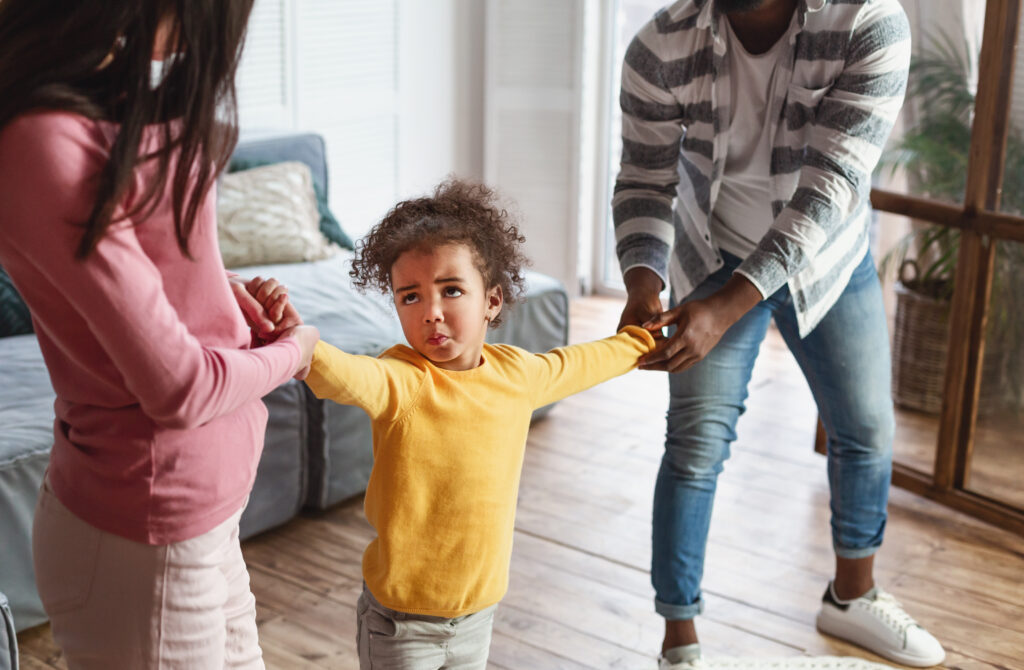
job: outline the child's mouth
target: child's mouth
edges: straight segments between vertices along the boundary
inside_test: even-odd
[[[438,334],[428,338],[427,342],[432,345],[436,346],[441,344],[445,342],[449,338],[444,335]]]

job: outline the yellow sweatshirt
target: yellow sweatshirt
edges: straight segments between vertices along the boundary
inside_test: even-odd
[[[649,332],[631,325],[610,338],[534,354],[510,345],[484,345],[482,365],[464,372],[440,369],[407,345],[395,345],[377,358],[347,354],[322,341],[316,347],[307,383],[317,397],[362,407],[372,419],[374,464],[365,496],[365,513],[378,535],[363,552],[363,577],[370,591],[381,604],[398,611],[451,618],[478,611],[500,601],[507,590],[516,501],[531,411],[634,369],[638,358],[652,349],[655,343]]]

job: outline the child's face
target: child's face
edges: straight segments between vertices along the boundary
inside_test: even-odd
[[[471,248],[462,243],[451,243],[429,249],[413,249],[401,254],[391,268],[392,289],[397,312],[406,338],[412,347],[439,367],[450,370],[466,370],[479,366],[488,322],[499,314],[503,302],[500,287],[485,288],[483,278],[476,266]]]

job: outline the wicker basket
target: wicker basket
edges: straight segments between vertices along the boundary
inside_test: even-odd
[[[941,411],[948,344],[950,303],[946,300],[932,298],[907,288],[902,282],[896,282],[895,289],[897,299],[895,320],[892,365],[892,391],[895,404],[900,407],[935,414]]]

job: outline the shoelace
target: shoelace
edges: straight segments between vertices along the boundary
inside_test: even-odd
[[[918,625],[916,621],[906,612],[898,601],[889,593],[879,589],[876,593],[875,598],[870,601],[869,608],[875,611],[886,624],[904,635],[909,627]]]

